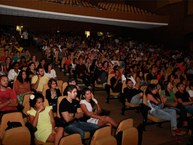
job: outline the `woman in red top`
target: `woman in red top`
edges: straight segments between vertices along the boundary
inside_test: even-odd
[[[19,103],[22,103],[23,99],[23,96],[28,93],[30,93],[31,89],[30,88],[30,83],[28,78],[27,77],[26,71],[22,70],[17,77],[17,78],[14,83],[13,88],[15,90]]]

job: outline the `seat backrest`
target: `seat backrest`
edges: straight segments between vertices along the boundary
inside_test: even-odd
[[[82,142],[80,134],[72,134],[67,136],[66,136],[61,139],[59,145],[82,145]]]
[[[3,115],[2,118],[0,128],[0,138],[2,139],[4,135],[6,127],[7,128],[8,127],[7,124],[8,121],[13,122],[19,122],[23,125],[21,126],[25,126],[25,124],[21,113],[19,112],[11,112],[13,113],[8,113]]]
[[[117,145],[117,141],[114,136],[108,136],[104,138],[101,138],[97,140],[96,141],[94,145],[109,145],[107,144],[112,145]]]
[[[61,118],[59,111],[59,106],[61,102],[65,97],[66,99],[66,96],[60,96],[59,98],[58,96],[57,105],[57,117],[60,118]]]
[[[58,87],[62,95],[62,93],[63,81],[61,80],[57,80]]]
[[[131,118],[127,118],[129,119],[122,120],[119,124],[116,131],[116,134],[119,132],[129,128],[133,127],[133,119]]]
[[[13,128],[6,131],[2,140],[2,144],[5,145],[14,145],[12,144],[19,145],[30,145],[31,140],[31,136],[29,131],[28,128],[24,127],[16,127],[18,128]]]
[[[65,81],[62,86],[62,90],[61,94],[63,95],[65,94],[63,94],[64,92],[64,91],[68,85],[67,81],[66,83]]]
[[[122,136],[122,144],[120,145],[138,145],[138,130],[134,127],[130,127],[132,128],[129,128],[123,131]]]
[[[91,141],[90,145],[95,145],[97,140],[104,138],[106,138],[110,136],[111,136],[111,127],[109,126],[106,126],[102,127],[96,130],[91,140]]]
[[[31,95],[33,94],[28,94],[24,96],[23,102],[24,110],[23,108],[23,113],[27,115],[27,111],[30,110],[30,106],[29,101],[30,95]]]
[[[46,97],[46,90],[50,88],[49,87],[48,84],[44,84],[42,91],[42,95],[43,95],[45,99]]]

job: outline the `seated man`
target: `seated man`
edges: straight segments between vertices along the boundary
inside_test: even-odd
[[[143,93],[143,91],[139,89],[138,84],[135,85],[137,86],[133,86],[133,83],[131,79],[127,79],[126,82],[127,87],[125,88],[124,89],[124,97],[127,98],[127,101],[133,104],[138,104],[142,103]]]
[[[62,119],[66,122],[65,131],[66,132],[70,134],[77,133],[79,133],[80,134],[82,139],[84,139],[84,131],[90,131],[92,134],[98,127],[98,126],[93,124],[81,121],[81,119],[83,116],[83,111],[81,110],[79,102],[76,99],[77,94],[77,90],[76,86],[72,85],[68,85],[66,89],[67,93],[67,97],[62,100],[59,106],[59,112]]]
[[[6,75],[2,75],[1,77],[0,75],[0,113],[3,114],[9,112],[17,111],[17,104],[18,106],[17,97],[15,91],[9,88],[8,85],[8,77]]]
[[[37,71],[37,75],[33,76],[31,81],[32,87],[33,90],[38,92],[42,92],[44,84],[47,84],[49,80],[49,79],[44,73],[44,68],[43,67],[39,67]]]
[[[188,112],[188,113],[193,114],[193,103],[188,93],[185,89],[185,85],[181,82],[179,83],[178,83],[176,87],[177,87],[178,90],[175,95],[177,99],[177,102],[184,105],[186,109]]]
[[[110,80],[110,86],[112,90],[112,91],[117,93],[121,92],[122,86],[122,76],[119,70],[120,69],[115,69],[114,72],[115,72],[115,76],[113,76]]]

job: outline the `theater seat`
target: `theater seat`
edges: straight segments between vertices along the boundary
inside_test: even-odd
[[[6,130],[3,137],[2,142],[3,145],[14,145],[12,144],[17,145],[30,145],[31,139],[30,133],[28,129],[29,128],[23,127],[15,127],[17,128],[12,128],[8,130]]]
[[[59,145],[82,145],[82,142],[80,134],[72,134],[67,136],[66,136],[61,139]]]
[[[91,141],[90,145],[109,145],[107,144],[112,145],[117,145],[117,142],[114,136],[111,135],[111,127],[109,126],[105,126],[103,127],[102,127],[96,130],[91,140]]]

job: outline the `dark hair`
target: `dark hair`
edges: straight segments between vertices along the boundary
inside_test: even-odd
[[[126,85],[130,80],[132,83],[132,80],[127,78],[126,81]]]
[[[73,78],[70,77],[67,82],[68,82],[69,85],[69,82],[76,81],[76,79],[72,77]]]
[[[48,83],[48,87],[51,88],[52,81],[53,82],[55,82],[57,86],[57,82],[56,79],[52,78],[50,79],[49,79]]]
[[[148,94],[152,94],[152,91],[156,89],[157,89],[157,85],[153,84],[149,84],[146,90],[145,94],[147,95]]]
[[[30,62],[28,65],[28,69],[32,64],[36,65],[35,64],[34,62]]]
[[[17,65],[19,65],[19,63],[18,62],[14,62],[12,65],[12,69],[13,68]]]
[[[34,94],[35,97],[32,99],[30,97],[30,106],[34,108],[35,108],[35,105],[38,99],[41,98],[43,99],[43,103],[44,102],[44,98],[42,94],[37,92],[35,93]]]
[[[7,75],[0,75],[0,81],[3,77],[7,77]]]
[[[177,88],[182,84],[184,83],[180,82],[179,83],[178,82],[176,86]]]
[[[46,73],[48,73],[48,68],[51,64],[52,67],[52,64],[50,63],[48,64],[46,64],[44,68]]]
[[[20,83],[29,82],[29,81],[26,71],[25,70],[21,70],[18,75],[17,78],[17,79]],[[25,72],[26,74],[26,79],[24,81],[22,77],[23,72]]]
[[[64,91],[64,92],[68,93],[66,92],[72,92],[74,88],[75,89],[76,89],[78,88],[74,85],[68,85]]]
[[[168,90],[167,91],[167,87],[170,82],[171,81],[164,81],[164,86],[165,94],[166,96],[170,96],[170,94]]]
[[[87,91],[90,91],[92,93],[91,89],[87,88],[84,88],[82,92],[82,99],[85,99],[85,97],[84,97]],[[93,108],[97,105],[96,104],[91,98],[90,103]]]
[[[193,82],[190,82],[189,87],[190,89],[193,85]]]

